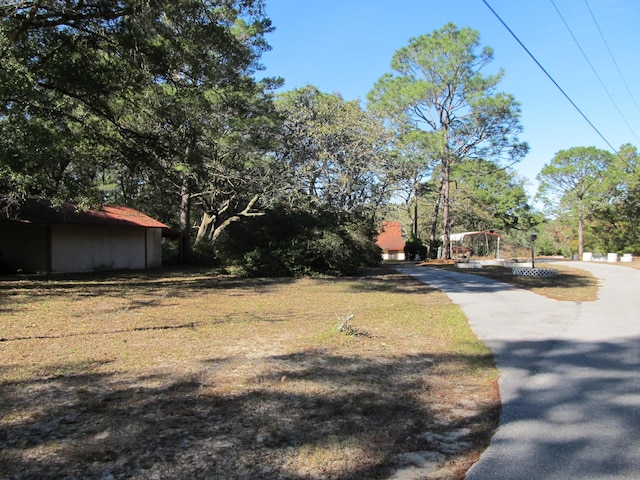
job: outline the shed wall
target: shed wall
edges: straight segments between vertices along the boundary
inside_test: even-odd
[[[146,268],[146,254],[147,240],[146,229],[141,228],[66,225],[56,225],[52,227],[51,248],[51,271],[57,273],[120,269]]]
[[[404,250],[383,250],[382,257],[383,260],[400,260],[404,261],[405,259],[405,255]]]
[[[146,267],[149,268],[158,267],[162,265],[162,230],[159,228],[146,228],[146,240],[147,244],[146,251]]]

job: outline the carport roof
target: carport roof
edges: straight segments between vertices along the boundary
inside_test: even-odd
[[[461,242],[467,237],[478,237],[483,235],[487,236],[488,235],[500,238],[500,235],[492,230],[488,230],[486,231],[477,231],[457,233],[450,235],[450,241],[455,242]]]

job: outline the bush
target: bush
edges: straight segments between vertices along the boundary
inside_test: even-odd
[[[219,239],[217,250],[218,257],[227,263],[239,266],[250,276],[267,276],[344,275],[354,275],[360,266],[380,264],[380,250],[372,240],[362,235],[358,236],[339,224],[331,214],[313,215],[307,212],[293,212],[281,210],[273,210],[261,217],[256,217],[232,224]]]
[[[216,256],[214,245],[210,242],[205,240],[206,241],[201,241],[194,245],[191,251],[186,259],[186,263],[193,265],[204,266],[210,267],[219,265],[219,262]]]
[[[413,260],[417,258],[424,261],[427,257],[428,248],[424,246],[422,242],[419,238],[411,237],[405,243],[404,251],[405,259],[409,260]]]
[[[179,265],[182,260],[180,254],[180,238],[162,238],[162,261],[164,265]]]

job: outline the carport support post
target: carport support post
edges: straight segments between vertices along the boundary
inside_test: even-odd
[[[531,246],[531,264],[532,268],[535,268],[534,261],[534,243],[537,237],[537,235],[536,233],[532,233],[530,236]]]

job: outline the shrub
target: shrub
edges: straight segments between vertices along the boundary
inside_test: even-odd
[[[201,241],[194,245],[186,260],[187,264],[202,266],[216,266],[220,264],[216,256],[214,245],[208,241]]]
[[[250,276],[299,276],[320,274],[325,275],[354,275],[360,266],[380,263],[380,251],[373,241],[362,235],[357,235],[338,223],[335,217],[329,214],[313,215],[307,212],[294,212],[282,210],[273,210],[261,217],[256,217],[231,225],[219,239],[217,247],[218,257],[224,259],[226,263],[238,265]]]
[[[405,255],[405,259],[410,260],[416,259],[416,255],[420,260],[425,260],[427,257],[427,247],[423,245],[422,241],[419,238],[411,237],[405,243],[404,251]]]

